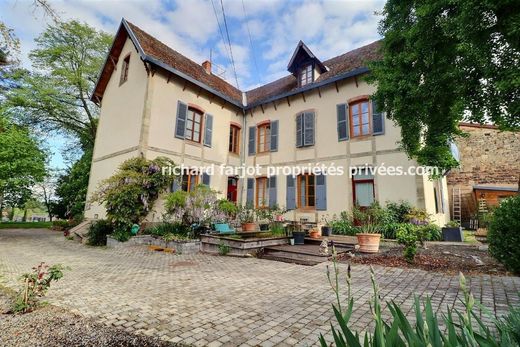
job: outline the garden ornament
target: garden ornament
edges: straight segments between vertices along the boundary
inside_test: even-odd
[[[131,228],[131,233],[132,235],[136,235],[138,232],[140,228],[141,227],[137,224],[133,224]]]

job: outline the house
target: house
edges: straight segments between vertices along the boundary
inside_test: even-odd
[[[451,170],[447,177],[451,205],[454,209],[453,218],[460,219],[463,226],[475,228],[479,210],[486,211],[495,206],[504,198],[518,194],[518,186],[520,179],[520,133],[514,132],[502,132],[494,125],[481,125],[469,123],[460,123],[459,127],[467,136],[458,138],[456,142],[460,153],[459,168]]]
[[[321,61],[302,41],[298,43],[293,55],[288,60],[288,76],[244,93],[211,72],[211,62],[195,63],[159,41],[123,18],[92,96],[101,107],[100,121],[95,145],[88,192],[89,197],[100,181],[112,175],[122,161],[135,156],[150,158],[165,156],[186,167],[182,179],[172,188],[188,190],[199,183],[205,183],[237,203],[249,203],[259,207],[277,204],[288,208],[287,218],[293,220],[305,219],[317,222],[325,215],[331,216],[353,207],[354,203],[364,207],[376,200],[382,202],[404,200],[428,210],[440,225],[449,220],[448,194],[445,178],[431,182],[427,176],[412,174],[417,164],[398,148],[400,130],[381,113],[369,98],[375,88],[363,80],[369,71],[365,63],[378,57],[379,41],[327,60]],[[216,167],[245,168],[259,167],[258,172],[245,176],[220,172],[203,175],[200,168],[212,165]],[[105,214],[102,206],[88,204],[85,213],[87,218],[102,218]],[[160,202],[148,219],[155,220],[161,219],[162,207]],[[406,174],[400,174],[373,170],[382,167],[395,167]],[[296,176],[286,173],[287,168],[300,169]]]

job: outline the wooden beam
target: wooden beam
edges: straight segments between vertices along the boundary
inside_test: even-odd
[[[203,88],[199,87],[197,93],[197,98],[199,98],[200,94],[200,93],[202,89]]]
[[[185,91],[187,85],[187,81],[185,80],[184,79],[183,89],[181,90]]]
[[[276,101],[274,101],[272,102],[274,107],[275,111],[277,110]]]
[[[318,89],[318,93],[320,98],[321,98],[321,88],[320,87],[316,88]]]
[[[114,59],[113,56],[110,56],[110,59],[114,67],[114,70],[117,71],[117,64]]]
[[[354,76],[354,80],[355,80],[356,87],[359,87],[358,82],[357,76]]]
[[[251,109],[250,112],[250,116],[253,117],[253,109]]]
[[[210,96],[209,101],[211,105],[212,103],[214,96],[211,92],[210,94]]]
[[[168,84],[170,82],[171,74],[168,74],[167,83]]]
[[[303,101],[306,102],[306,100],[304,92],[301,93],[301,94],[303,98]]]
[[[337,92],[338,93],[339,93],[339,89],[337,81],[335,81],[335,85]]]
[[[291,106],[290,103],[289,97],[287,95],[286,99],[289,107]]]
[[[261,109],[263,114],[266,113],[264,111],[263,104],[260,104]]]

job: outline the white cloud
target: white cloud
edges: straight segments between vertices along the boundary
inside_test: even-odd
[[[175,31],[183,34],[201,44],[206,43],[211,36],[217,31],[217,24],[211,3],[207,1],[199,0],[192,0],[188,1],[179,1],[175,10],[167,14],[166,17],[171,28]]]

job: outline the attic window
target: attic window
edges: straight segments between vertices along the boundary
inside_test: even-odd
[[[304,86],[313,82],[313,69],[312,64],[307,64],[309,65],[306,65],[300,69],[299,82],[300,87]]]
[[[127,55],[124,59],[122,65],[120,80],[120,85],[127,81],[128,77],[129,63],[130,59],[130,55]]]

